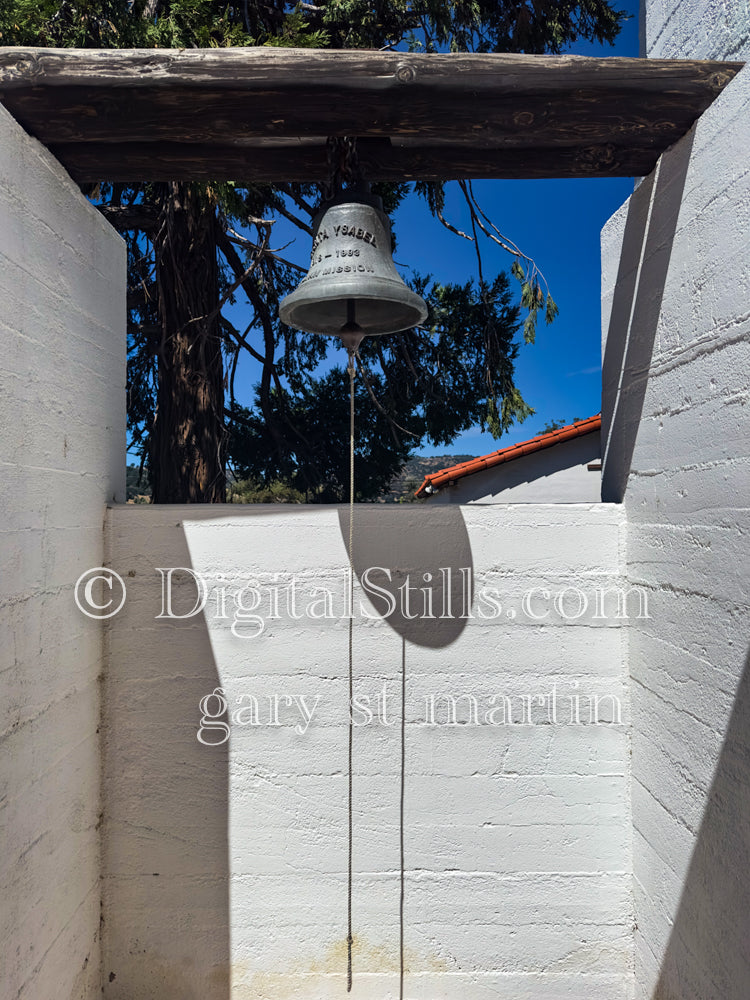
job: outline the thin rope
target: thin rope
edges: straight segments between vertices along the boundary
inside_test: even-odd
[[[349,521],[349,543],[348,547],[349,567],[349,615],[348,648],[349,708],[348,754],[348,883],[347,887],[348,899],[347,966],[347,993],[352,991],[352,896],[353,874],[353,694],[353,551],[354,492],[355,488],[354,471],[354,438],[355,390],[354,386],[355,374],[354,352],[350,352],[348,370],[350,382],[350,478]]]
[[[401,762],[400,785],[400,901],[399,914],[400,936],[400,973],[399,1000],[404,1000],[404,910],[405,888],[405,865],[404,828],[406,765],[406,658],[405,654],[406,646],[405,637],[402,636],[402,658],[401,697],[402,701],[401,724]]]

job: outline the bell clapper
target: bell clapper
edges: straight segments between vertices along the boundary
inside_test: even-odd
[[[355,322],[355,300],[351,298],[347,300],[347,322],[341,328],[338,334],[343,346],[346,348],[349,358],[347,371],[352,375],[354,372],[354,359],[360,345],[365,336],[365,331]]]
[[[347,372],[352,380],[354,379],[356,372],[356,363],[355,359],[358,352],[356,347],[347,347],[348,359],[347,368]]]

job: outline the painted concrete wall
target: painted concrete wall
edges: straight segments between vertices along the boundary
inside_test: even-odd
[[[102,565],[104,504],[124,496],[125,251],[123,242],[86,201],[58,163],[0,108],[0,336],[3,345],[0,369],[0,492],[3,518],[0,608],[0,828],[2,832],[0,907],[0,995],[6,1000],[78,1000],[99,995],[99,861],[100,765],[98,728],[103,631],[76,610],[72,588],[82,570]]]
[[[405,823],[405,902],[406,996],[423,1000],[578,1000],[585,995],[624,1000],[632,995],[632,928],[627,705],[621,620],[611,593],[602,616],[596,619],[595,592],[620,581],[624,526],[621,506],[593,505],[410,506],[356,508],[355,695],[362,702],[354,735],[354,999],[398,997],[399,921],[400,670],[404,655],[407,675]],[[108,1000],[266,1000],[270,997],[315,1000],[345,995],[347,738],[346,509],[289,507],[205,508],[119,506],[109,511],[109,558],[128,585],[128,602],[109,627],[110,656],[105,680],[104,995]],[[230,710],[231,742],[208,747],[197,740],[202,717],[221,713],[218,698],[199,704],[220,687]],[[204,612],[181,621],[161,617],[161,579],[170,567],[183,567],[174,580],[173,612],[188,614],[197,604],[196,573],[208,583]],[[390,615],[379,585],[399,600],[409,576],[412,603]],[[462,617],[461,580],[474,577],[474,618]],[[439,694],[477,698],[477,725],[467,697],[457,703],[456,726]],[[201,738],[218,742],[225,717],[206,720]],[[613,724],[609,694],[622,700],[622,724]],[[589,715],[593,697],[600,696],[599,723]],[[578,595],[565,587],[579,588],[590,605],[582,615]],[[502,720],[503,694],[511,699],[509,720]],[[539,696],[524,717],[521,698]],[[278,721],[269,713],[275,694],[280,698]],[[315,713],[305,725],[300,701]],[[570,715],[580,695],[580,724]],[[552,602],[564,590],[560,612]]]
[[[601,477],[599,472],[587,469],[589,464],[600,460],[600,438],[598,433],[592,433],[466,477],[432,495],[429,499],[430,504],[445,503],[566,503],[599,502],[601,495]]]
[[[750,4],[745,0],[641,0],[640,22],[641,44],[641,55],[653,58],[680,58],[734,60],[746,60],[750,55]]]
[[[623,499],[628,521],[628,577],[652,596],[652,620],[632,623],[628,632],[633,714],[633,850],[636,929],[636,997],[657,1000],[745,1000],[750,993],[750,625],[748,579],[750,560],[750,394],[747,387],[750,363],[750,69],[744,69],[699,121],[691,134],[663,156],[658,167],[606,226],[603,235],[604,421],[604,498]]]

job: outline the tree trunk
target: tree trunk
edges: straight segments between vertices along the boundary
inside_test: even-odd
[[[154,239],[161,339],[158,355],[157,406],[151,440],[150,470],[152,479],[152,498],[154,503],[225,503],[225,470],[224,377],[220,328],[218,267],[216,253],[216,212],[193,185],[182,183],[164,184],[162,208]]]

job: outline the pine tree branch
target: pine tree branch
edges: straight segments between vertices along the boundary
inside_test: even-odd
[[[158,211],[151,206],[140,204],[128,206],[112,206],[102,205],[96,206],[100,212],[114,228],[120,231],[138,230],[148,233],[155,231],[158,221]]]

